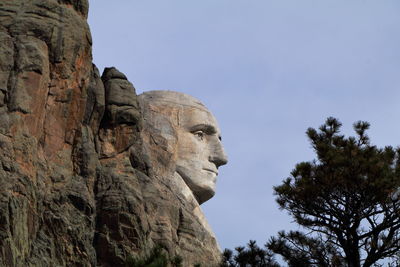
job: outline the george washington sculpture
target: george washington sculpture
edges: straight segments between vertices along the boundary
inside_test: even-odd
[[[171,91],[150,91],[142,94],[138,98],[141,108],[144,120],[144,134],[143,138],[145,147],[157,146],[162,148],[163,153],[153,154],[152,158],[160,160],[164,163],[161,166],[165,167],[164,171],[171,172],[179,189],[188,199],[192,193],[199,205],[210,199],[215,194],[216,180],[218,173],[218,168],[227,163],[227,159],[221,143],[221,134],[215,118],[201,102],[190,96],[182,93]],[[161,164],[158,162],[153,167]],[[179,181],[183,180],[184,184]]]

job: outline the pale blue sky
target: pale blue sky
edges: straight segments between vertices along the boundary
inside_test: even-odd
[[[396,0],[207,0],[198,1],[178,0],[154,0],[119,1],[91,0],[89,20],[93,37],[94,62],[102,72],[103,67],[114,66],[126,74],[139,93],[149,90],[165,89],[183,92],[199,98],[214,114],[220,123],[225,148],[229,157],[228,165],[221,167],[216,196],[202,206],[222,248],[233,248],[254,239],[261,245],[272,235],[283,229],[297,229],[286,212],[279,210],[272,192],[272,187],[281,183],[298,162],[315,158],[305,135],[306,128],[320,126],[328,116],[338,117],[343,123],[345,134],[352,134],[351,124],[359,119],[371,122],[370,138],[377,146],[400,145],[400,1]]]

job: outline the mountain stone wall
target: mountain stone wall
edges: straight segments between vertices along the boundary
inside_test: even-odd
[[[201,263],[205,266],[215,266],[219,260],[220,252],[214,236],[203,225],[195,213],[193,203],[185,203],[177,192],[163,179],[155,179],[141,140],[142,118],[133,86],[124,75],[114,68],[107,68],[101,76],[92,62],[91,46],[92,40],[87,22],[88,4],[87,0],[5,0],[0,2],[0,266],[123,266],[128,256],[145,255],[154,245],[162,245],[170,256],[179,255],[183,257],[185,266]]]

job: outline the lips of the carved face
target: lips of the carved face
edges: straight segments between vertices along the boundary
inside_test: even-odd
[[[183,179],[193,193],[199,204],[201,204],[213,197],[215,195],[216,181],[216,173],[202,169],[198,170],[178,165],[177,164],[176,171]]]
[[[216,177],[218,174],[217,168],[213,168],[211,167],[209,168],[203,168],[203,170],[211,173],[215,174]]]

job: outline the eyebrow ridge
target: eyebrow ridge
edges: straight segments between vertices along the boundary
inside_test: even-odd
[[[189,128],[189,129],[191,132],[201,130],[205,131],[208,134],[212,134],[217,133],[215,126],[209,124],[205,124],[201,123],[203,124],[198,124]]]

